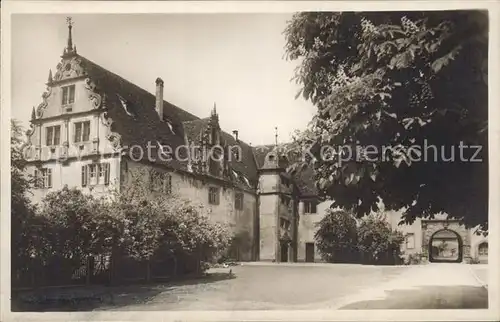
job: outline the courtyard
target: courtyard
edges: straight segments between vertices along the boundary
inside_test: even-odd
[[[247,263],[239,266],[211,269],[205,278],[173,283],[78,289],[58,290],[51,295],[49,291],[43,295],[44,300],[55,296],[60,300],[65,297],[73,297],[65,307],[55,305],[51,308],[45,307],[42,310],[78,310],[82,311],[97,310],[139,311],[146,310],[170,311],[221,310],[306,310],[329,309],[419,309],[486,308],[488,304],[487,277],[487,265],[437,264],[406,266],[376,266],[344,264],[304,264]],[[36,310],[36,308],[24,307],[24,310]],[[30,298],[25,294],[24,299]]]

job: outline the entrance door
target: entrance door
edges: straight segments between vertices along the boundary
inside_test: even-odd
[[[280,262],[287,262],[288,260],[288,243],[284,242],[281,242],[280,252],[281,254],[280,258]]]
[[[314,243],[306,243],[305,247],[305,261],[308,262],[314,262]]]

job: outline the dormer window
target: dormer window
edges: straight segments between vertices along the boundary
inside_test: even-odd
[[[49,146],[56,146],[60,144],[60,127],[59,125],[57,126],[51,126],[46,128],[46,145]]]
[[[62,90],[62,104],[63,106],[73,104],[75,100],[75,85],[71,85],[69,86],[65,86],[61,88]]]
[[[85,121],[83,122],[79,122],[75,123],[74,142],[77,143],[85,142],[89,141],[90,133],[90,121]]]

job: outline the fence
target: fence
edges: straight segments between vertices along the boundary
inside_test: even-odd
[[[189,273],[194,270],[189,268],[193,265],[179,265],[179,261],[174,255],[162,258],[156,257],[150,260],[140,260],[124,257],[114,257],[102,255],[97,256],[87,256],[83,258],[64,258],[56,257],[44,262],[36,258],[32,258],[22,263],[13,264],[11,281],[13,290],[31,289],[49,287],[89,285],[103,285],[120,284],[134,282],[144,282],[155,280],[171,279],[183,274]]]

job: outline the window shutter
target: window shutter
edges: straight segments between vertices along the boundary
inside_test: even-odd
[[[36,169],[34,171],[34,177],[35,181],[34,182],[34,186],[35,188],[39,188],[40,186],[39,179],[40,179],[39,175],[39,171],[40,170]]]
[[[46,170],[47,172],[47,181],[46,188],[52,188],[52,171],[50,168]]]
[[[81,141],[89,141],[90,133],[90,122],[88,121],[83,123],[83,140]]]
[[[81,175],[82,175],[81,179],[82,183],[82,187],[85,187],[87,184],[87,166],[83,165],[85,166],[82,166],[82,171]]]
[[[74,140],[72,140],[76,143],[80,141],[81,131],[81,123],[75,123],[74,130],[74,134],[73,136]]]
[[[110,164],[108,163],[106,163],[100,166],[104,166],[104,183],[105,185],[109,185],[110,171]]]

